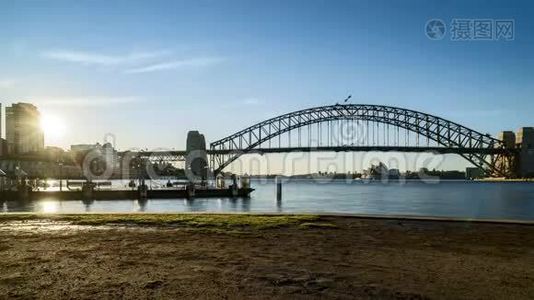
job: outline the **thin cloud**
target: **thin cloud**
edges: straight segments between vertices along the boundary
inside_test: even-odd
[[[96,65],[109,66],[129,64],[137,63],[163,56],[169,53],[168,51],[162,51],[144,52],[132,53],[121,55],[110,55],[92,52],[67,50],[55,50],[51,51],[42,52],[42,56],[49,59],[73,63],[77,63],[85,65]]]
[[[135,97],[76,97],[54,98],[37,98],[40,99],[32,102],[37,102],[43,105],[50,106],[73,107],[99,107],[110,106],[142,102],[142,99]]]
[[[263,103],[262,102],[260,99],[256,98],[247,98],[242,101],[242,104],[253,106],[259,105]]]
[[[237,107],[242,107],[240,108],[249,107],[251,108],[264,105],[266,102],[263,100],[259,98],[251,97],[247,97],[249,98],[237,98],[231,99],[227,101],[219,101],[218,103],[218,107],[222,109],[234,109]]]
[[[175,69],[193,67],[205,67],[218,64],[224,61],[224,59],[215,57],[206,57],[202,58],[197,58],[178,60],[171,61],[153,64],[141,67],[135,68],[130,69],[125,71],[125,73],[133,74],[138,73],[143,73]]]

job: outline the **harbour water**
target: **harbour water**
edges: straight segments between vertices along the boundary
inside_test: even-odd
[[[366,182],[360,181],[332,180],[322,181],[302,179],[284,182],[282,200],[276,201],[276,188],[273,180],[251,180],[252,187],[256,189],[249,198],[172,199],[150,200],[60,201],[52,198],[33,202],[4,201],[1,205],[1,211],[5,213],[16,212],[68,213],[97,212],[109,213],[114,212],[148,212],[161,213],[200,212],[301,213],[336,213],[359,214],[402,215],[519,220],[534,220],[534,183],[510,182],[441,181],[430,183],[415,181]]]

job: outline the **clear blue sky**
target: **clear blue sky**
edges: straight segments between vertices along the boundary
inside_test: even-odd
[[[534,3],[527,1],[14,1],[0,1],[0,101],[4,104],[21,101],[35,102],[45,113],[60,116],[69,125],[62,140],[46,140],[67,148],[70,144],[101,141],[106,132],[115,134],[119,148],[140,147],[184,148],[187,129],[199,129],[209,140],[216,140],[259,121],[282,113],[307,107],[333,103],[351,93],[355,103],[370,103],[400,106],[435,114],[481,131],[495,134],[501,130],[534,125]],[[515,19],[515,41],[450,41],[448,33],[443,40],[429,40],[424,33],[425,22],[434,18],[443,19],[448,26],[452,18]]]

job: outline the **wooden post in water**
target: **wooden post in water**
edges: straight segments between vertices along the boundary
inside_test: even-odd
[[[188,198],[194,198],[195,196],[195,186],[193,182],[189,182],[186,186],[186,190]]]
[[[138,187],[138,195],[139,199],[143,199],[141,200],[147,199],[148,195],[148,188],[146,184],[145,185],[145,180],[143,179]]]
[[[88,180],[88,181],[82,183],[82,192],[83,198],[89,200],[89,199],[93,199],[93,195],[95,184],[91,181]]]
[[[231,175],[232,183],[231,192],[233,197],[239,196],[238,195],[238,191],[239,193],[238,186],[237,176],[234,174]]]
[[[22,179],[18,186],[17,185],[18,199],[19,200],[25,201],[29,199],[29,193],[30,187],[27,185],[26,180],[27,179]]]
[[[276,197],[277,201],[281,201],[282,199],[282,181],[280,176],[276,176],[275,178],[276,190]]]

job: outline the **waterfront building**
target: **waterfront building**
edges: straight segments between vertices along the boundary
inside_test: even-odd
[[[465,171],[465,179],[469,179],[470,180],[484,178],[485,176],[484,170],[480,168],[476,167],[467,167]]]
[[[382,179],[380,180],[387,179],[399,179],[401,175],[399,170],[397,169],[389,169],[384,163],[380,162],[379,163],[378,165],[371,164],[370,168],[368,169],[363,170],[362,177],[362,178],[367,179],[375,179],[373,180]]]
[[[83,163],[85,159],[87,154],[91,153],[91,157],[98,158],[92,163],[94,168],[94,173],[102,173],[109,168],[111,168],[111,174],[119,174],[121,170],[121,162],[119,157],[118,152],[111,143],[105,143],[103,144],[97,143],[95,144],[79,144],[71,145],[70,148],[71,154],[79,163]]]
[[[36,106],[28,103],[14,103],[11,107],[6,107],[5,111],[6,121],[6,135],[7,149],[9,154],[22,154],[30,152],[37,152],[44,149],[44,135],[40,125],[40,114]]]

